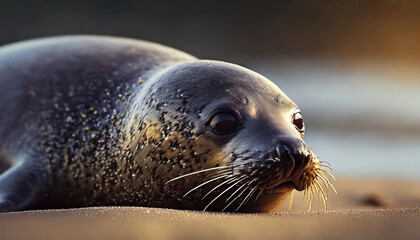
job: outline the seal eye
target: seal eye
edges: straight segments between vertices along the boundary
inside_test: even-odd
[[[302,116],[300,111],[298,111],[294,113],[293,118],[293,123],[298,131],[302,133],[303,132],[305,131],[305,127]]]
[[[216,134],[225,135],[223,134],[228,134],[237,129],[240,125],[240,121],[233,115],[229,113],[222,112],[215,115],[213,117],[210,122],[210,127],[214,130]]]

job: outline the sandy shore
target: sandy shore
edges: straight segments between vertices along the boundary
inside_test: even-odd
[[[291,211],[287,212],[288,201],[276,212],[271,214],[235,214],[209,213],[135,207],[110,207],[20,212],[0,214],[0,239],[144,239],[249,239],[253,238],[264,239],[362,239],[420,239],[420,181],[350,179],[341,178],[335,185],[340,193],[336,196],[330,193],[328,212],[324,212],[321,201],[317,202],[310,213],[306,212],[307,206],[299,194],[295,194],[295,199]]]

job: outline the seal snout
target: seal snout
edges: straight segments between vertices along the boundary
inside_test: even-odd
[[[274,150],[265,154],[258,160],[253,162],[248,173],[251,177],[259,179],[266,188],[278,187],[287,182],[293,185],[296,190],[300,191],[305,189],[311,183],[312,179],[311,177],[307,177],[309,171],[314,164],[313,154],[311,154],[311,151],[301,139],[293,137],[282,137],[275,140],[275,145]]]

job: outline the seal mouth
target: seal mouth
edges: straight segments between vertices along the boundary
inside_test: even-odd
[[[310,180],[305,183],[306,182],[301,182],[298,180],[288,180],[271,186],[259,187],[260,188],[267,190],[271,190],[287,188],[292,188],[298,191],[303,191],[309,187],[311,186],[312,181],[316,180],[315,179],[311,179],[313,180]]]
[[[286,180],[278,177],[268,177],[260,180],[259,184],[255,184],[253,185],[258,185],[258,189],[272,190],[286,188],[292,188],[298,191],[302,191],[309,187],[316,178],[317,177],[314,173],[310,178],[306,177],[301,177],[301,174],[296,177],[292,179],[293,178],[289,178]],[[305,176],[309,174],[306,172],[301,173]]]

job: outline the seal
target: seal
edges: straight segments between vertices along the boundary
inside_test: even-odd
[[[116,205],[216,211],[271,212],[294,190],[307,191],[308,200],[312,201],[314,192],[319,191],[325,197],[329,183],[327,172],[303,140],[305,128],[300,110],[277,86],[263,76],[240,66],[219,61],[201,60],[177,50],[149,42],[120,38],[96,36],[66,36],[32,40],[4,46],[0,50],[0,171],[0,212],[35,209]]]

